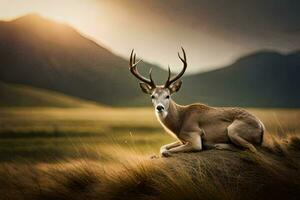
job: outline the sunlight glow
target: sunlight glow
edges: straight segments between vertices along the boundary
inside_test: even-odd
[[[100,41],[106,43],[105,39],[107,35],[105,30],[109,30],[112,23],[110,20],[114,16],[111,16],[112,10],[108,2],[104,1],[88,0],[66,0],[62,1],[54,0],[10,0],[0,0],[0,20],[11,20],[24,15],[31,13],[35,13],[56,21],[68,24],[76,29],[83,34],[99,42],[96,38],[101,38],[102,35],[104,39]]]
[[[143,15],[138,15],[136,11],[141,9],[135,7],[137,2],[133,1],[113,0],[115,1],[105,0],[66,0],[62,1],[56,0],[0,0],[0,20],[11,20],[30,13],[35,13],[44,17],[68,24],[76,29],[83,35],[94,40],[98,43],[114,53],[127,59],[131,49],[135,48],[140,56],[146,60],[165,68],[170,64],[174,72],[181,70],[181,64],[176,55],[177,51],[180,50],[180,46],[184,46],[188,51],[190,67],[187,73],[190,73],[198,69],[199,63],[202,69],[202,66],[216,66],[216,64],[227,61],[219,57],[218,59],[202,59],[215,56],[216,52],[210,53],[207,48],[203,49],[199,49],[195,44],[201,44],[201,47],[206,47],[206,43],[212,44],[213,38],[207,39],[203,42],[202,36],[199,33],[179,28],[177,23],[161,18],[160,14],[156,12],[152,13],[146,8],[142,10]],[[191,37],[184,37],[188,31]],[[222,41],[218,41],[218,46],[222,46]],[[190,38],[196,38],[191,43]],[[180,38],[173,34],[180,34]],[[158,46],[161,51],[156,51]]]
[[[83,35],[89,38],[123,58],[128,59],[131,49],[134,48],[139,56],[147,61],[160,66],[166,69],[169,64],[174,72],[178,72],[181,68],[181,63],[176,54],[182,45],[187,52],[189,68],[186,73],[191,73],[211,70],[229,65],[241,56],[262,49],[272,49],[277,50],[284,49],[279,41],[276,49],[273,43],[267,43],[263,40],[255,42],[248,40],[246,36],[232,38],[230,30],[223,30],[222,26],[218,26],[213,22],[218,21],[208,14],[204,14],[206,20],[202,20],[200,25],[194,26],[189,25],[182,20],[183,16],[178,15],[173,15],[181,10],[173,6],[174,10],[173,14],[166,12],[165,6],[169,7],[165,1],[116,0],[11,0],[0,0],[0,20],[11,20],[30,13],[35,13],[43,16],[69,25],[73,27]],[[282,44],[290,45],[290,43],[282,42]],[[299,49],[295,44],[293,48]],[[191,18],[185,18],[186,21]]]

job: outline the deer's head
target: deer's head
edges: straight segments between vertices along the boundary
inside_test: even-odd
[[[187,67],[186,56],[184,49],[182,47],[183,54],[183,58],[181,57],[179,53],[178,54],[179,59],[181,60],[183,64],[183,68],[181,72],[175,76],[171,78],[171,71],[169,67],[168,70],[168,78],[165,84],[163,85],[156,85],[153,80],[151,75],[152,69],[150,69],[149,76],[150,79],[146,78],[139,73],[137,69],[137,64],[142,60],[140,60],[136,62],[136,55],[133,49],[130,56],[130,60],[129,67],[130,71],[135,77],[141,81],[140,84],[142,91],[150,96],[155,109],[156,113],[164,117],[167,115],[169,109],[171,97],[172,94],[176,93],[180,89],[182,82],[180,78],[184,73]]]

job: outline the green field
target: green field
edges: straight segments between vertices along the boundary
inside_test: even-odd
[[[4,108],[2,107],[0,111],[0,161],[39,162],[54,162],[73,159],[86,159],[99,160],[105,162],[119,161],[127,155],[126,151],[131,151],[130,155],[145,156],[157,155],[160,146],[173,140],[162,128],[155,118],[152,108],[110,108],[102,107],[80,108],[68,108],[26,107]],[[269,133],[279,135],[282,133],[287,134],[295,134],[300,133],[300,110],[272,109],[248,109],[253,113],[257,115],[264,122]]]

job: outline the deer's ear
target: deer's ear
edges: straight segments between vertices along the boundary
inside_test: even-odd
[[[182,84],[182,81],[180,80],[175,81],[177,82],[172,83],[169,87],[170,92],[171,94],[176,92],[179,91],[180,88]]]
[[[146,83],[142,82],[139,83],[141,88],[143,92],[147,94],[151,94],[152,93],[152,89],[153,89],[151,86]]]

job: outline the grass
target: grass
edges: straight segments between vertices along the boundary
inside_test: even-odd
[[[211,150],[197,153],[181,154],[169,158],[149,159],[153,155],[157,155],[160,146],[173,140],[162,129],[156,120],[152,109],[146,108],[106,108],[102,107],[84,108],[1,108],[0,113],[0,185],[1,199],[153,199],[283,199],[297,199],[300,192],[300,175],[299,171],[300,157],[300,141],[299,137],[300,129],[300,110],[268,109],[249,109],[253,113],[258,115],[265,124],[268,131],[264,140],[264,146],[255,154],[246,151],[234,152]]]
[[[247,151],[233,152],[212,150],[197,153],[179,154],[170,158],[156,159],[148,159],[142,156],[137,156],[135,151],[126,151],[119,149],[119,155],[131,155],[117,165],[104,166],[101,162],[88,159],[53,164],[48,166],[27,164],[2,164],[0,170],[0,177],[2,199],[39,199],[58,199],[62,200],[73,199],[161,199],[260,199],[298,199],[300,192],[299,155],[300,149],[300,139],[294,136],[284,142],[278,139],[269,140],[269,144],[261,148],[256,155]]]
[[[66,109],[60,108],[5,108],[0,111],[0,161],[22,161],[24,156],[29,160],[33,162],[41,162],[50,161],[55,162],[59,159],[78,159],[87,155],[104,154],[107,150],[106,146],[115,145],[128,149],[133,147],[146,154],[150,152],[155,153],[161,144],[173,141],[162,130],[154,117],[151,109],[115,109],[109,108],[97,107],[95,108],[70,108]],[[87,152],[79,154],[76,152]]]

